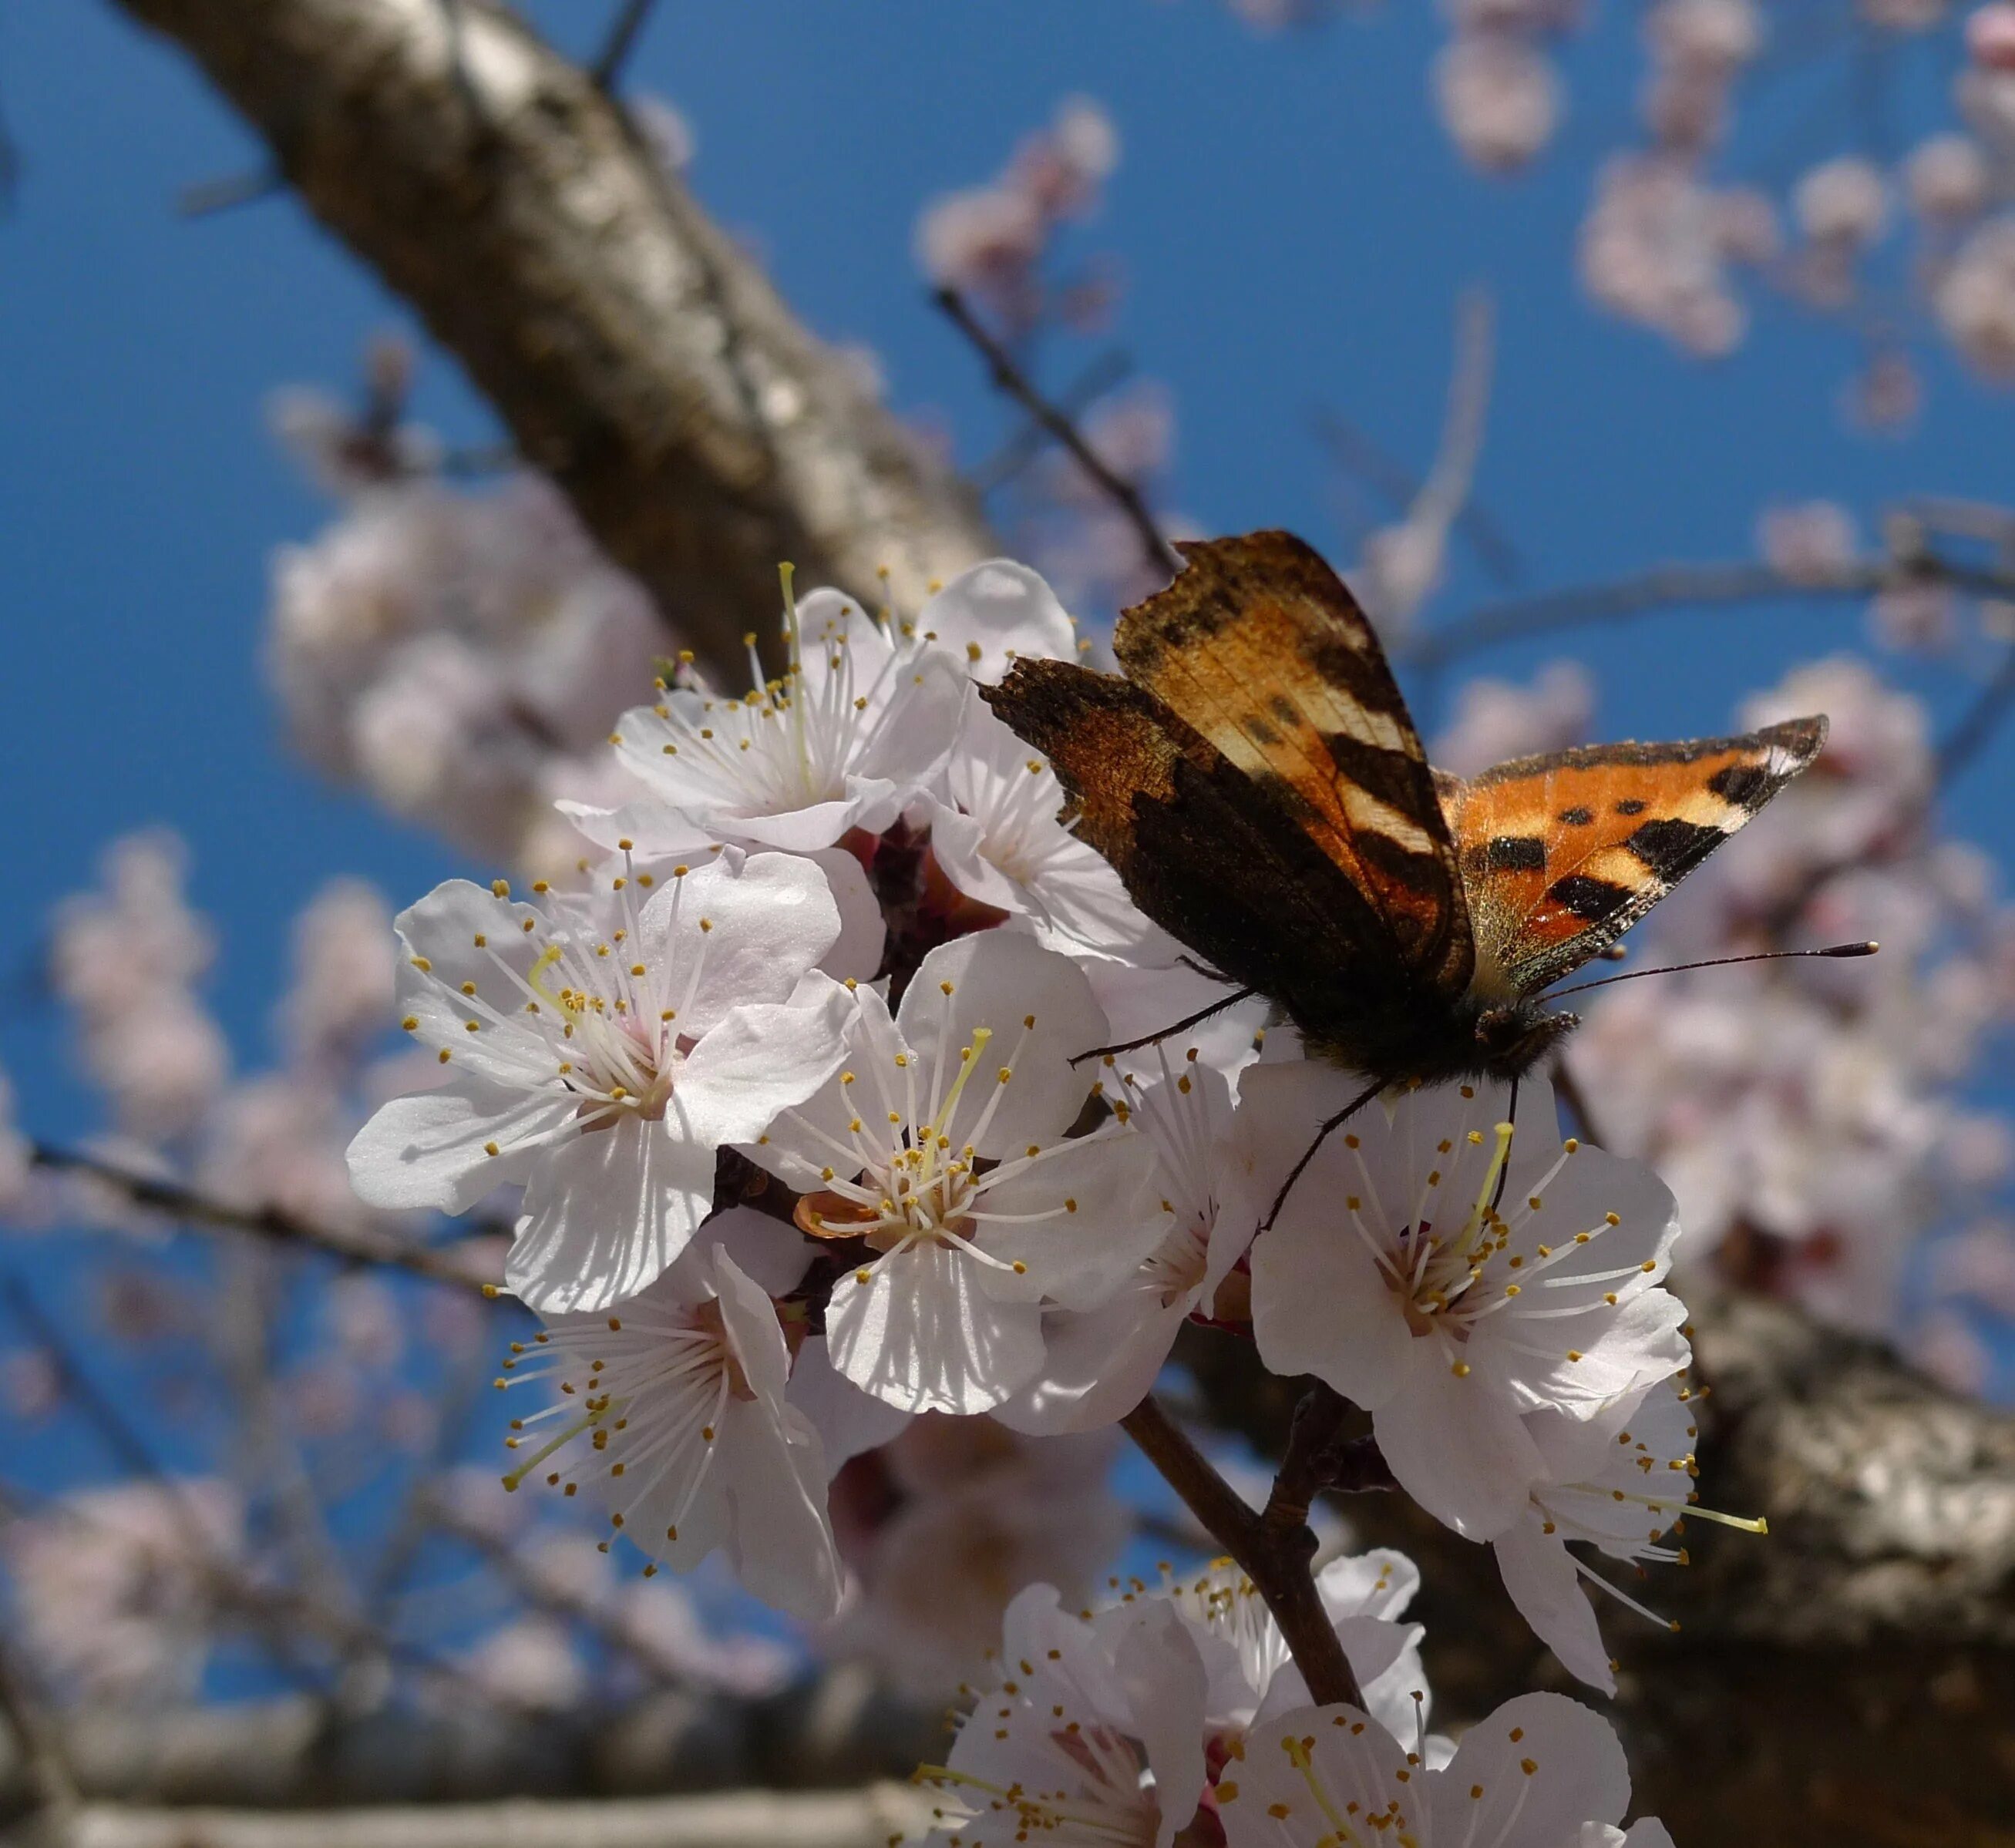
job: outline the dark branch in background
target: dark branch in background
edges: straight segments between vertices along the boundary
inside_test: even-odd
[[[622,107],[504,7],[480,0],[440,5],[397,0],[120,0],[128,13],[179,41],[268,143],[275,164],[312,212],[404,296],[490,400],[527,464],[551,474],[605,551],[642,583],[681,642],[724,671],[740,671],[744,632],[774,630],[778,562],[793,560],[800,578],[914,609],[930,587],[995,550],[972,500],[874,398],[850,366],[806,332],[742,248],[704,216],[677,178],[663,171]]]
[[[1316,1703],[1363,1705],[1362,1693],[1316,1588],[1311,1569],[1316,1543],[1307,1522],[1309,1504],[1324,1482],[1323,1468],[1345,1408],[1334,1394],[1317,1387],[1298,1409],[1287,1453],[1263,1512],[1255,1514],[1151,1395],[1122,1421],[1123,1427],[1202,1526],[1246,1573],[1271,1612]]]
[[[1632,618],[1690,603],[1726,606],[1751,602],[1781,601],[1828,601],[1874,594],[1898,580],[1895,568],[1885,562],[1862,565],[1820,582],[1795,581],[1765,563],[1741,562],[1701,565],[1665,565],[1612,582],[1533,595],[1492,605],[1450,623],[1418,633],[1396,651],[1406,666],[1439,667],[1491,646]]]
[[[653,9],[655,0],[624,0],[601,49],[589,66],[589,74],[596,88],[606,95],[615,92],[623,69]]]
[[[1388,454],[1332,407],[1318,406],[1311,416],[1315,434],[1337,465],[1346,473],[1369,484],[1396,514],[1403,514],[1421,494],[1421,479]],[[1523,564],[1514,544],[1488,513],[1467,498],[1453,520],[1453,528],[1469,545],[1489,575],[1502,584],[1515,583],[1523,575]]]
[[[273,1208],[244,1208],[212,1198],[178,1182],[140,1175],[84,1154],[35,1142],[30,1146],[33,1164],[54,1172],[82,1175],[110,1187],[131,1204],[193,1225],[241,1233],[280,1245],[320,1253],[348,1265],[401,1269],[439,1282],[489,1294],[491,1288],[448,1251],[309,1222]]]
[[[1097,453],[1072,420],[1039,392],[1004,345],[979,321],[958,291],[945,287],[933,292],[932,300],[987,364],[993,385],[1017,403],[1040,428],[1066,450],[1096,486],[1111,500],[1134,527],[1149,566],[1173,575],[1182,569],[1182,560],[1155,520],[1137,487],[1117,474]]]
[[[1030,417],[987,459],[969,472],[968,479],[975,492],[984,497],[1027,468],[1051,438],[1042,422]],[[1132,370],[1130,358],[1116,348],[1100,354],[1056,400],[1056,408],[1074,422],[1098,398],[1123,382]]]
[[[2015,644],[2010,644],[1995,673],[1979,691],[1973,704],[1938,743],[1934,753],[1934,788],[1943,790],[1974,762],[2015,706]]]

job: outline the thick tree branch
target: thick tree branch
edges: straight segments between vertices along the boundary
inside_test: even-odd
[[[527,461],[552,474],[609,554],[641,580],[681,640],[718,662],[739,662],[742,633],[773,628],[778,562],[793,559],[804,582],[835,582],[866,597],[885,565],[897,601],[914,608],[929,586],[993,549],[966,492],[915,446],[841,358],[807,333],[750,260],[656,163],[620,106],[510,13],[480,0],[120,0],[129,14],[178,41],[270,145],[275,164],[316,216],[406,298],[493,402]]]

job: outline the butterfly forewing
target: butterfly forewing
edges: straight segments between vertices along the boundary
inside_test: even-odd
[[[1626,930],[1811,762],[1825,741],[1824,719],[1804,719],[1737,737],[1652,745],[1628,743],[1584,748],[1501,764],[1470,783],[1444,784],[1476,946],[1475,988],[1492,999],[1530,996],[1585,963]]]
[[[1428,989],[1454,996],[1468,986],[1472,961],[1470,929],[1456,857],[1421,745],[1373,630],[1341,580],[1312,549],[1286,533],[1266,532],[1180,547],[1187,566],[1175,583],[1122,616],[1115,646],[1129,676],[1215,748],[1349,879],[1384,942],[1365,947]]]
[[[1075,831],[1113,865],[1140,909],[1226,974],[1298,1012],[1327,1012],[1349,1002],[1331,991],[1339,975],[1356,973],[1369,990],[1389,989],[1403,975],[1370,910],[1348,878],[1222,753],[1131,682],[1058,661],[1023,660],[983,696],[1019,736],[1047,755],[1072,800]]]

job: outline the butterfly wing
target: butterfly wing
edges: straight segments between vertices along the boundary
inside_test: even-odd
[[[1327,859],[1297,823],[1213,746],[1131,682],[1060,661],[1024,659],[982,695],[1020,737],[1047,755],[1074,803],[1076,831],[1113,865],[1141,910],[1229,977],[1270,997],[1294,1019],[1352,1020],[1374,996],[1381,1003],[1414,991],[1377,917],[1351,879]]]
[[[1496,766],[1470,783],[1446,780],[1443,788],[1477,946],[1474,987],[1485,999],[1507,1000],[1533,994],[1581,965],[1613,942],[1811,763],[1825,742],[1823,716],[1788,721],[1743,736],[1659,744],[1617,743],[1518,760]]]
[[[1267,530],[1228,540],[1180,544],[1187,566],[1173,583],[1122,616],[1114,645],[1128,676],[1242,774],[1349,883],[1410,983],[1453,998],[1468,987],[1474,958],[1457,859],[1421,742],[1373,630],[1345,586],[1316,552],[1289,533]]]

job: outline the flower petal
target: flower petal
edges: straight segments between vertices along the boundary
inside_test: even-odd
[[[1435,1340],[1415,1342],[1399,1388],[1373,1411],[1374,1432],[1386,1462],[1403,1487],[1427,1512],[1467,1538],[1489,1538],[1507,1529],[1525,1511],[1530,1486],[1543,1474],[1543,1460],[1510,1401],[1476,1373],[1458,1377]]]
[[[440,1089],[393,1099],[381,1107],[351,1140],[347,1155],[353,1188],[367,1204],[389,1210],[429,1208],[453,1214],[464,1213],[498,1185],[525,1180],[549,1136],[562,1129],[576,1112],[576,1099],[552,1092],[525,1093],[466,1074]]]
[[[781,1003],[789,999],[799,979],[829,951],[841,931],[839,914],[822,870],[810,861],[776,852],[745,856],[731,850],[681,876],[665,877],[638,919],[638,948],[645,962],[666,971],[681,1037],[698,1039],[738,1006],[752,1003]],[[694,989],[689,998],[679,992],[690,983]]]
[[[711,1207],[715,1161],[713,1149],[672,1136],[666,1125],[627,1114],[609,1128],[579,1136],[541,1163],[526,1189],[525,1210],[505,1268],[508,1286],[527,1304],[544,1312],[604,1309],[643,1290],[678,1258]]]
[[[1613,1697],[1617,1685],[1596,1616],[1564,1540],[1557,1534],[1547,1534],[1538,1515],[1529,1512],[1492,1542],[1505,1589],[1533,1632],[1575,1677]]]
[[[1629,1804],[1630,1782],[1623,1753],[1610,1724],[1587,1706],[1556,1694],[1534,1693],[1510,1700],[1464,1735],[1452,1762],[1433,1779],[1433,1839],[1503,1842],[1507,1848],[1546,1848],[1575,1840],[1586,1822],[1618,1822]],[[1515,1813],[1516,1833],[1508,1833]]]
[[[978,1286],[979,1265],[953,1248],[932,1242],[893,1254],[868,1268],[843,1276],[834,1286],[826,1315],[829,1355],[836,1369],[864,1390],[907,1412],[982,1412],[1004,1400],[1035,1374],[1043,1355],[1040,1310],[1034,1304],[1001,1301]]]
[[[848,1030],[856,1013],[852,997],[842,985],[815,971],[805,975],[789,1003],[738,1007],[705,1035],[678,1071],[667,1107],[667,1120],[682,1138],[708,1147],[756,1142],[781,1112],[805,1102],[838,1071],[848,1050]]]

